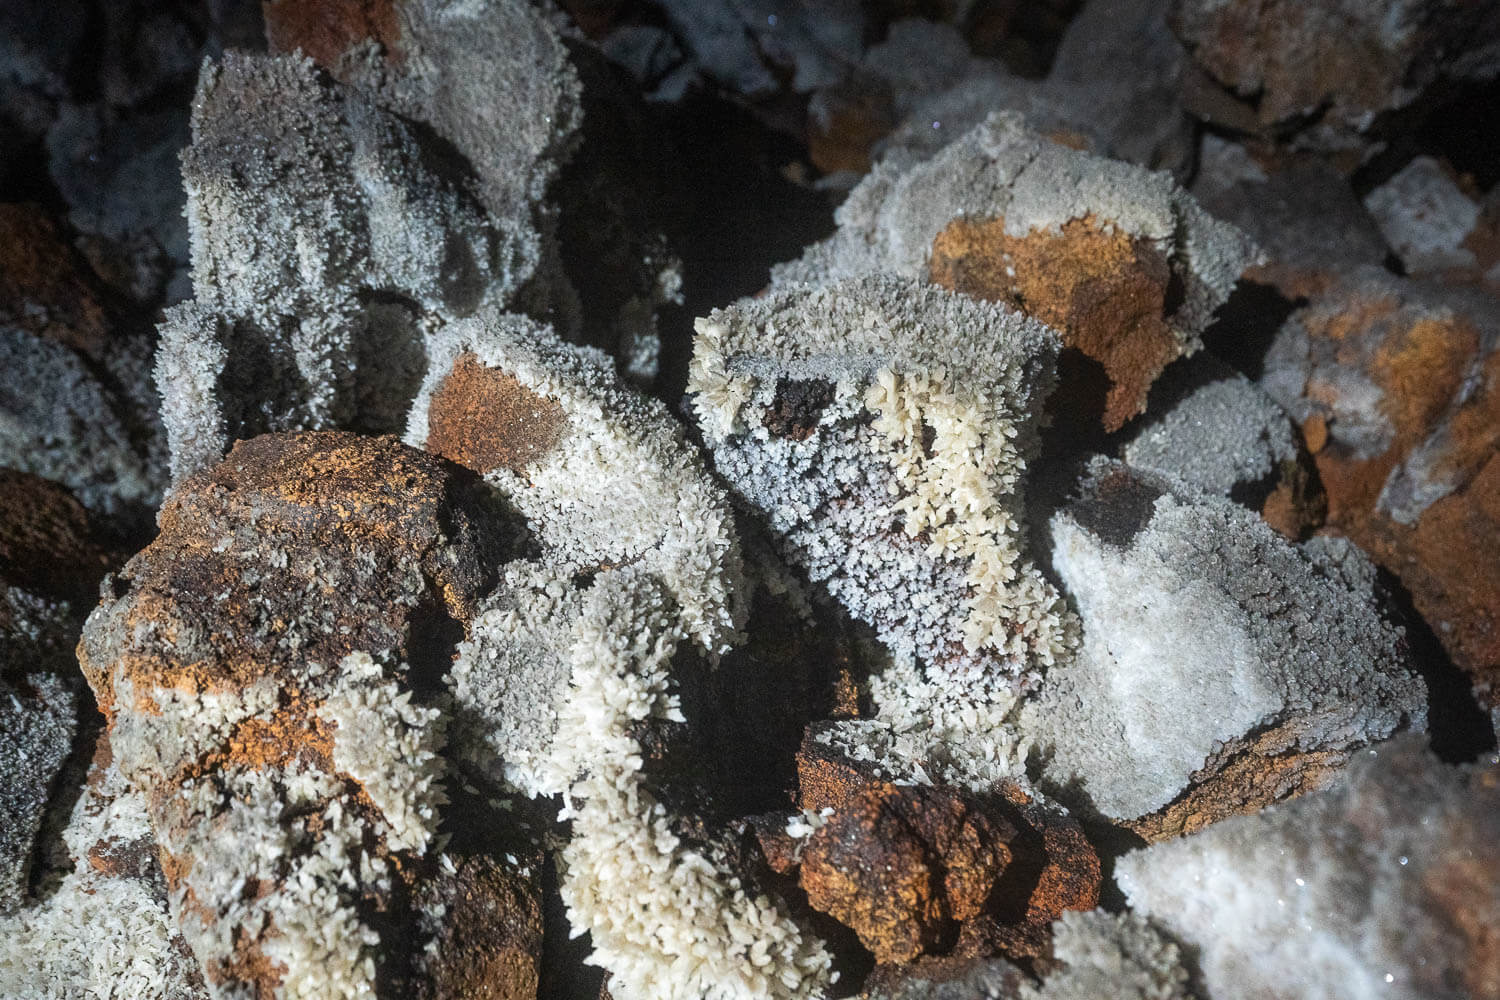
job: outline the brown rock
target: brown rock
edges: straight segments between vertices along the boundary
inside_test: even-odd
[[[1004,218],[981,221],[956,218],[934,239],[930,262],[931,280],[945,288],[1018,307],[1062,332],[1065,345],[1100,363],[1110,381],[1103,420],[1106,430],[1116,431],[1131,417],[1144,411],[1150,386],[1162,369],[1181,352],[1180,344],[1165,321],[1172,276],[1168,261],[1145,240],[1103,225],[1092,215],[1066,222],[1057,233],[1039,230],[1017,238],[1006,233]]]
[[[1320,1],[1288,4],[1279,0],[1176,0],[1171,11],[1172,28],[1188,47],[1195,62],[1245,105],[1260,129],[1271,135],[1301,130],[1313,142],[1332,151],[1348,150],[1368,131],[1378,115],[1410,105],[1444,76],[1483,78],[1494,73],[1494,57],[1484,58],[1484,47],[1500,35],[1500,15],[1488,4],[1432,6],[1420,0]]]
[[[1015,831],[995,821],[952,792],[926,787],[905,787],[879,782],[866,785],[810,837],[803,851],[800,879],[812,906],[830,914],[855,930],[863,944],[882,962],[906,961],[921,953],[939,949],[954,930],[954,921],[972,918],[982,911],[1011,858],[1006,842]]]
[[[1451,657],[1465,669],[1492,706],[1500,704],[1500,581],[1490,569],[1500,557],[1500,315],[1493,301],[1481,295],[1364,273],[1328,288],[1289,318],[1273,344],[1263,382],[1299,420],[1327,495],[1329,526],[1351,538],[1401,581]]]
[[[174,913],[210,984],[270,993],[295,972],[274,958],[276,937],[307,932],[306,880],[324,880],[321,891],[381,934],[380,979],[402,996],[429,929],[413,894],[442,871],[435,855],[413,845],[413,809],[441,806],[443,795],[409,800],[363,771],[338,749],[341,739],[369,741],[371,734],[343,733],[352,703],[382,727],[424,749],[410,766],[431,769],[430,715],[410,715],[447,669],[464,627],[506,553],[505,522],[472,472],[393,440],[336,432],[269,435],[238,443],[222,462],[186,480],[162,509],[160,537],[125,565],[79,643],[80,664],[110,722],[110,751],[120,774],[146,793],[166,884],[184,900]],[[454,977],[481,975],[473,969],[509,970],[495,982],[514,983],[520,960],[493,943],[500,931],[463,907],[489,882],[475,873],[453,899],[465,918],[446,932],[455,943]],[[263,839],[269,823],[285,831],[289,848],[277,868],[266,868],[239,838]],[[317,851],[326,842],[352,859],[346,872],[320,869]],[[223,866],[241,866],[246,893],[224,894]],[[115,865],[112,846],[96,847],[95,867]],[[359,966],[359,956],[343,950],[330,959]],[[365,669],[345,661],[353,653],[368,654]],[[289,911],[305,924],[280,925]],[[242,816],[232,829],[223,817]]]
[[[1157,812],[1123,824],[1150,844],[1190,834],[1228,817],[1255,813],[1267,806],[1323,788],[1338,775],[1350,756],[1349,751],[1329,750],[1298,752],[1296,727],[1284,726],[1226,746],[1195,773],[1182,796]]]
[[[188,656],[187,650],[127,647],[110,656],[90,656],[101,636],[81,647],[83,668],[103,709],[113,712],[113,678],[127,677],[137,692],[161,686],[188,692],[235,690],[268,673],[298,673],[307,662],[332,664],[354,650],[384,649],[421,660],[422,629],[438,627],[438,619],[467,620],[493,569],[485,567],[484,501],[477,485],[440,458],[405,447],[391,437],[368,438],[340,431],[267,435],[237,443],[222,463],[186,481],[161,510],[159,539],[125,565],[114,584],[121,597],[104,609],[124,614],[125,628],[175,629],[204,637],[203,656]],[[402,597],[412,571],[431,582],[431,591],[418,603]],[[260,554],[255,577],[242,573],[245,547]],[[374,564],[360,564],[359,552],[377,553]],[[456,536],[459,544],[447,552],[439,540]],[[442,526],[451,517],[452,533]]]
[[[89,602],[96,598],[98,583],[108,566],[108,554],[98,542],[88,513],[66,488],[41,477],[9,468],[0,468],[0,580],[38,594]]]
[[[427,449],[484,474],[501,467],[523,475],[525,468],[553,449],[566,429],[566,418],[560,405],[531,391],[515,377],[483,365],[473,353],[464,353],[457,358],[451,371],[434,393],[429,410]]]
[[[423,980],[416,996],[428,1000],[536,1000],[542,948],[542,898],[535,880],[482,855],[465,858],[454,873],[427,886],[428,903],[442,905],[444,914],[431,957],[425,960],[429,977]]]
[[[263,0],[262,7],[267,39],[272,51],[288,53],[300,49],[321,66],[332,70],[347,51],[367,39],[376,42],[390,61],[398,62],[402,59],[401,44],[400,0]]]
[[[1078,821],[1054,808],[1038,804],[1023,790],[1011,784],[980,800],[964,799],[967,808],[986,817],[995,828],[1012,831],[1004,837],[1010,860],[982,910],[963,920],[955,946],[958,953],[976,957],[1001,955],[1027,959],[1050,953],[1051,924],[1064,910],[1088,910],[1097,906],[1102,879],[1101,862]],[[797,757],[801,786],[800,807],[816,811],[833,808],[835,817],[850,811],[864,789],[884,786],[871,763],[856,760],[817,738],[818,728],[810,728]]]
[[[47,337],[91,357],[99,357],[109,340],[109,318],[58,228],[39,205],[28,203],[0,204],[0,322],[15,325],[37,335]]]

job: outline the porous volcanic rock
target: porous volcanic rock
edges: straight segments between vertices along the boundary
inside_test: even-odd
[[[108,720],[114,767],[145,796],[169,891],[172,914],[216,993],[240,989],[334,996],[400,989],[418,970],[433,919],[414,902],[418,884],[454,861],[435,842],[443,806],[442,712],[427,706],[457,641],[518,535],[473,474],[393,440],[333,432],[268,435],[238,443],[224,460],[181,484],[161,513],[161,535],[111,579],[80,644],[81,665]]]
[[[1080,611],[1084,636],[1078,657],[1050,672],[1037,700],[1025,708],[1023,725],[1039,742],[1048,783],[1065,802],[1076,797],[1114,820],[1131,821],[1166,808],[1199,812],[1178,822],[1198,826],[1230,813],[1249,811],[1323,781],[1348,753],[1404,728],[1425,728],[1428,693],[1399,630],[1387,621],[1377,598],[1374,566],[1346,540],[1320,537],[1296,547],[1252,513],[1225,499],[1116,463],[1097,461],[1076,500],[1051,518],[1053,567]],[[1148,823],[1142,829],[1170,831],[1173,823]]]
[[[1352,273],[1290,315],[1277,332],[1267,353],[1261,383],[1299,422],[1327,494],[1329,525],[1348,536],[1399,579],[1445,649],[1492,708],[1500,703],[1496,679],[1500,664],[1500,593],[1492,568],[1500,552],[1500,308],[1483,292],[1397,279],[1377,270]]]
[[[885,273],[926,280],[971,296],[1006,303],[1060,330],[1064,343],[1102,367],[1110,385],[1101,419],[1106,430],[1115,430],[1144,409],[1150,384],[1169,362],[1200,347],[1199,336],[1246,267],[1258,261],[1257,251],[1239,231],[1210,217],[1166,175],[1065,147],[1029,129],[1019,114],[996,113],[930,158],[909,167],[888,162],[870,174],[839,209],[836,234],[772,273],[776,284],[819,283],[860,274]]]

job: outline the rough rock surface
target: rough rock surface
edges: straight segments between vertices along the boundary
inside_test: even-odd
[[[0,913],[15,909],[25,900],[35,844],[58,772],[70,752],[77,721],[76,696],[65,681],[55,675],[37,674],[13,682],[8,674],[20,664],[10,662],[11,649],[0,639],[0,668],[6,672],[0,679],[0,771],[6,778],[0,785]]]
[[[1383,184],[1368,193],[1363,202],[1400,258],[1406,274],[1413,276],[1435,276],[1457,281],[1487,280],[1500,283],[1500,244],[1491,230],[1493,221],[1485,217],[1482,201],[1472,191],[1464,189],[1452,169],[1431,156],[1418,156]]]
[[[1085,638],[1077,659],[1050,672],[1038,700],[1023,715],[1041,747],[1048,783],[1116,820],[1132,820],[1168,807],[1192,789],[1219,782],[1190,801],[1205,813],[1181,820],[1190,826],[1253,809],[1324,780],[1340,755],[1426,721],[1426,688],[1409,663],[1400,632],[1382,619],[1374,593],[1374,567],[1346,541],[1320,538],[1296,548],[1254,515],[1232,503],[1118,464],[1099,462],[1077,500],[1052,517],[1052,565],[1080,612]]]
[[[477,478],[393,440],[329,432],[264,436],[237,444],[225,460],[183,483],[162,511],[160,537],[115,575],[79,646],[82,666],[109,723],[114,764],[135,789],[145,793],[176,921],[215,992],[254,990],[292,995],[348,996],[409,981],[424,960],[422,947],[445,917],[415,904],[416,884],[454,865],[435,842],[444,803],[441,712],[422,705],[448,664],[448,654],[513,540]]]
[[[0,994],[20,998],[107,996],[127,1000],[207,1000],[209,995],[200,969],[169,910],[167,887],[158,860],[145,794],[130,787],[112,761],[107,737],[101,737],[86,781],[51,860],[60,872],[45,885],[46,892],[20,909],[0,918]]]
[[[766,297],[714,312],[699,323],[689,390],[716,469],[765,518],[788,558],[896,650],[919,657],[933,674],[958,680],[988,671],[1025,677],[1033,660],[1049,662],[1068,646],[1067,619],[1049,585],[1025,561],[1016,531],[1019,473],[1037,446],[1034,417],[1051,376],[1056,340],[1044,327],[1009,310],[890,277],[865,277],[818,288],[788,284]]]
[[[1339,275],[1365,266],[1380,267],[1390,251],[1378,226],[1340,172],[1319,159],[1303,159],[1267,168],[1261,164],[1241,145],[1209,135],[1203,139],[1199,173],[1191,189],[1194,196],[1215,217],[1234,224],[1250,236],[1265,254],[1266,261],[1246,272],[1246,280],[1272,286],[1293,300],[1314,294],[1337,280]]]
[[[1101,365],[1110,384],[1102,420],[1113,431],[1144,409],[1148,387],[1168,362],[1200,347],[1199,335],[1246,267],[1257,261],[1255,249],[1240,232],[1211,218],[1166,175],[1069,149],[1028,129],[1018,115],[997,113],[932,157],[905,170],[887,163],[873,171],[839,208],[837,234],[810,248],[801,260],[774,270],[776,284],[816,283],[863,274],[883,273],[928,280],[958,292],[1015,306],[1060,330],[1065,344]]]
[[[610,992],[622,998],[787,997],[815,994],[828,981],[831,960],[821,941],[796,923],[780,901],[753,891],[724,840],[700,821],[706,803],[675,780],[673,750],[687,730],[704,724],[688,696],[708,662],[728,653],[745,614],[741,559],[727,501],[664,408],[621,385],[602,352],[565,345],[534,320],[485,312],[451,325],[433,340],[431,368],[408,421],[407,441],[446,451],[472,466],[527,524],[536,551],[507,564],[498,585],[484,601],[447,681],[456,707],[455,754],[531,795],[563,795],[573,832],[561,856],[566,872],[561,891],[574,931],[590,933],[593,962],[610,970]]]
[[[0,204],[0,464],[55,480],[72,490],[90,509],[114,516],[150,507],[159,500],[164,477],[163,443],[149,376],[149,348],[138,339],[122,336],[87,268],[66,244],[64,234],[39,206],[28,204]]]
[[[273,51],[290,52],[299,47],[339,80],[367,94],[382,107],[424,125],[475,174],[477,197],[503,230],[514,231],[518,274],[525,280],[514,305],[552,323],[568,341],[591,343],[619,356],[627,370],[644,380],[654,376],[658,339],[654,309],[676,298],[680,275],[643,195],[654,179],[639,150],[649,143],[634,94],[626,94],[600,56],[562,35],[551,17],[520,0],[490,0],[460,8],[430,0],[395,0],[374,4],[306,4],[284,0],[266,5],[267,31]]]
[[[1011,780],[984,792],[892,779],[890,765],[869,753],[869,746],[851,742],[847,724],[824,724],[810,729],[797,756],[802,819],[786,828],[798,836],[788,845],[762,833],[761,840],[778,871],[802,864],[800,876],[812,903],[853,927],[878,960],[892,963],[919,953],[950,952],[957,959],[982,959],[1000,955],[1021,959],[1045,957],[1050,949],[1050,926],[1064,911],[1092,909],[1098,902],[1101,878],[1099,857],[1076,821]]]
[[[425,370],[424,331],[473,311],[481,302],[512,297],[528,274],[521,249],[530,236],[492,220],[463,174],[439,167],[433,148],[411,124],[325,77],[305,58],[231,55],[205,69],[194,107],[193,142],[183,157],[193,244],[194,300],[167,311],[156,369],[171,448],[174,483],[217,460],[232,441],[268,431],[336,429],[398,431]]]
[[[1208,493],[1236,499],[1262,482],[1290,480],[1299,455],[1296,433],[1288,415],[1256,384],[1226,366],[1206,358],[1204,362],[1167,371],[1158,384],[1160,411],[1144,420],[1139,429],[1123,447],[1120,458],[1133,467],[1186,482]]]
[[[1126,856],[1117,863],[1117,877],[1133,906],[1196,950],[1206,989],[1217,1000],[1275,995],[1293,998],[1350,997],[1494,998],[1500,995],[1500,954],[1493,932],[1500,910],[1492,876],[1500,865],[1500,758],[1458,768],[1441,764],[1411,736],[1357,754],[1344,780],[1321,792],[1218,825],[1212,829]]]
[[[1500,556],[1500,492],[1500,313],[1492,298],[1477,292],[1399,280],[1377,271],[1360,271],[1332,286],[1286,319],[1267,352],[1261,383],[1299,422],[1328,496],[1328,522],[1360,545],[1400,579],[1446,649],[1492,706],[1496,703],[1496,670],[1500,668],[1500,597],[1491,567]]]
[[[981,914],[1012,858],[1007,842],[1016,832],[972,808],[956,794],[937,789],[873,783],[846,799],[827,821],[809,836],[801,851],[800,881],[811,905],[853,928],[878,962],[901,962],[940,947],[955,923]]]
[[[1329,153],[1352,152],[1350,166],[1359,163],[1370,132],[1383,115],[1407,107],[1442,80],[1488,79],[1500,72],[1496,43],[1500,38],[1500,14],[1487,5],[1434,6],[1419,0],[1327,0],[1289,5],[1261,0],[1176,0],[1171,14],[1173,28],[1191,52],[1193,61],[1248,109],[1247,122],[1268,133],[1295,133],[1300,144]]]

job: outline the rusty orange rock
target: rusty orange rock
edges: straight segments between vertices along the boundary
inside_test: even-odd
[[[1327,495],[1329,526],[1351,538],[1399,578],[1447,651],[1468,673],[1491,707],[1500,704],[1500,580],[1488,569],[1500,555],[1500,469],[1500,309],[1480,294],[1394,279],[1365,272],[1328,287],[1290,317],[1272,349],[1264,382],[1299,420]]]
[[[503,467],[519,474],[554,447],[566,428],[566,418],[559,403],[534,393],[513,376],[483,365],[472,353],[461,354],[435,392],[429,408],[427,450],[484,473]]]
[[[940,949],[955,929],[954,922],[979,915],[1011,859],[1006,842],[1015,832],[987,816],[954,793],[926,787],[909,787],[880,782],[866,785],[810,837],[802,855],[800,881],[812,906],[849,925],[880,962],[906,961],[921,953]]]
[[[264,0],[262,7],[268,43],[273,51],[287,53],[300,49],[322,67],[333,69],[348,50],[368,39],[380,45],[388,59],[399,62],[402,57],[401,46],[400,0]]]
[[[955,218],[933,241],[930,263],[931,280],[945,288],[1018,307],[1061,331],[1066,346],[1100,363],[1110,381],[1103,419],[1106,430],[1115,431],[1145,408],[1148,390],[1156,377],[1182,350],[1165,319],[1172,276],[1167,259],[1146,241],[1100,223],[1094,216],[1067,221],[1057,233],[1041,230],[1017,237],[1006,234],[1004,218],[980,221]]]

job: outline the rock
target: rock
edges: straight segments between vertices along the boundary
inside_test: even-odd
[[[1477,292],[1399,280],[1377,271],[1362,271],[1331,287],[1286,319],[1266,355],[1262,385],[1300,422],[1327,493],[1329,524],[1355,541],[1399,578],[1447,651],[1467,673],[1487,703],[1495,705],[1495,673],[1500,661],[1500,599],[1488,570],[1496,518],[1500,404],[1500,314],[1492,298]]]
[[[111,335],[110,321],[100,298],[57,226],[40,205],[26,203],[0,204],[0,257],[5,265],[0,270],[0,325],[20,328],[31,334],[54,341],[94,358],[103,355]]]
[[[169,911],[166,886],[157,857],[145,795],[132,789],[111,762],[108,739],[101,734],[90,771],[56,847],[58,873],[49,877],[48,892],[0,919],[0,993],[17,997],[53,997],[95,994],[140,1000],[209,1000],[201,970]]]
[[[99,538],[99,530],[84,507],[63,487],[40,477],[12,469],[0,468],[0,582],[52,599],[66,601],[79,608],[91,605],[97,596],[98,584],[108,566],[110,554]]]
[[[511,297],[531,273],[519,252],[535,234],[495,224],[467,183],[435,168],[432,149],[412,126],[319,74],[307,59],[232,55],[206,68],[194,106],[193,141],[183,158],[193,244],[194,300],[167,311],[157,369],[176,483],[218,459],[232,441],[268,431],[335,429],[398,431],[424,371],[424,330],[470,313],[483,301]],[[246,136],[259,136],[253,156],[244,154]]]
[[[409,981],[425,941],[439,935],[413,900],[414,887],[454,860],[434,842],[443,807],[442,713],[421,703],[450,664],[447,657],[513,539],[478,482],[442,460],[382,439],[335,433],[264,436],[237,444],[225,460],[181,484],[160,514],[161,535],[113,578],[80,643],[81,665],[108,720],[115,767],[147,800],[174,917],[214,991],[254,989],[341,995]]]
[[[572,143],[579,121],[579,82],[561,38],[546,17],[519,0],[487,0],[457,11],[427,0],[352,0],[314,5],[274,0],[265,5],[267,34],[274,51],[289,53],[299,48],[338,79],[384,109],[427,126],[468,164],[477,176],[476,194],[496,223],[511,228],[509,255],[536,253],[537,233],[525,231]]]
[[[1189,974],[1181,962],[1178,948],[1143,919],[1130,915],[1112,915],[1099,910],[1068,913],[1054,924],[1050,934],[1055,942],[1055,957],[1046,961],[1047,972],[1039,985],[1006,960],[984,959],[924,958],[907,965],[882,968],[867,982],[864,996],[869,1000],[967,1000],[981,996],[998,1000],[1092,1000],[1105,996],[1144,1000],[1191,1000]]]
[[[65,489],[42,478],[0,467],[0,775],[0,913],[33,903],[32,894],[45,895],[48,885],[45,844],[55,833],[66,803],[69,759],[75,744],[86,739],[90,717],[74,651],[86,612],[95,600],[109,557],[87,512]]]
[[[801,861],[803,882],[815,907],[824,901],[833,915],[854,927],[879,961],[898,961],[897,952],[951,950],[956,957],[982,959],[1000,955],[1030,960],[1049,953],[1051,924],[1062,912],[1096,907],[1101,883],[1100,860],[1076,820],[1023,787],[1024,779],[1008,781],[982,792],[927,784],[893,784],[891,762],[877,755],[875,744],[859,742],[859,726],[845,723],[810,727],[797,758],[801,809],[823,822],[798,842],[788,868]],[[1000,879],[987,889],[989,865],[973,868],[974,851],[943,846],[945,825],[903,819],[914,810],[919,817],[958,816],[976,831],[970,843],[1004,842]],[[982,877],[966,879],[986,897],[976,906],[958,908],[938,883],[955,863]],[[898,897],[891,887],[859,894],[852,887],[887,879],[907,891]],[[949,920],[960,920],[956,933]]]
[[[1481,200],[1461,187],[1451,167],[1429,156],[1418,156],[1383,184],[1369,192],[1363,201],[1400,259],[1406,274],[1417,277],[1432,276],[1462,281],[1474,281],[1487,276],[1500,264],[1500,248],[1486,229]]]
[[[189,250],[179,153],[189,140],[188,116],[179,105],[155,112],[123,112],[103,104],[63,104],[46,138],[51,179],[68,206],[68,221],[81,235],[78,245],[99,277],[140,305],[154,306],[165,296],[173,302],[185,295]],[[194,49],[186,48],[191,69]]]
[[[1317,486],[1310,457],[1305,455],[1291,419],[1257,384],[1205,353],[1169,368],[1155,386],[1150,411],[1137,432],[1122,446],[1121,459],[1135,468],[1182,481],[1208,493],[1227,497],[1260,513],[1280,532],[1295,541],[1305,537],[1322,522],[1327,506]]]
[[[1088,4],[1068,22],[1045,80],[1016,75],[997,59],[971,56],[969,43],[956,27],[915,17],[893,22],[884,42],[869,49],[859,67],[842,81],[815,93],[809,104],[809,144],[814,163],[826,171],[867,171],[872,160],[886,159],[904,168],[928,157],[981,124],[995,110],[1020,114],[1033,130],[1065,145],[1187,175],[1192,159],[1192,123],[1177,100],[1178,82],[1185,60],[1181,46],[1166,27],[1164,0],[1134,0],[1130,3]],[[969,14],[971,25],[996,8]]]
[[[6,776],[0,787],[0,914],[15,909],[25,901],[35,844],[58,774],[72,747],[77,721],[76,695],[62,678],[39,673],[12,679],[11,673],[25,668],[11,659],[14,650],[0,638],[0,666],[5,667],[5,676],[0,678],[0,772]]]
[[[1056,342],[1049,330],[1017,314],[900,279],[868,277],[817,289],[792,285],[700,319],[688,389],[718,472],[764,517],[787,558],[893,648],[918,656],[937,675],[958,679],[992,671],[1024,678],[1032,656],[1049,663],[1066,645],[1067,620],[1049,586],[1026,564],[1012,526],[1018,518],[1016,485],[1022,464],[1035,450],[1034,412],[1047,386]],[[916,335],[923,331],[954,331],[947,341]]]
[[[1045,976],[1040,987],[1027,986],[1020,994],[1028,1000],[1088,1000],[1104,996],[1142,1000],[1192,1000],[1190,976],[1177,945],[1137,914],[1111,914],[1101,910],[1067,912],[1053,925],[1054,959],[1061,967]]]
[[[415,995],[423,1000],[456,1000],[480,996],[497,1000],[536,1000],[543,943],[542,911],[539,887],[528,871],[513,869],[486,856],[472,856],[464,859],[453,872],[445,872],[426,887],[421,906],[443,912],[443,922],[429,954],[422,959],[429,977],[420,981]]]
[[[1320,152],[1343,155],[1350,168],[1357,165],[1392,113],[1411,107],[1444,82],[1491,79],[1499,72],[1493,44],[1500,36],[1500,15],[1485,6],[1434,8],[1421,0],[1319,0],[1286,11],[1255,0],[1175,0],[1171,13],[1172,28],[1188,47],[1194,62],[1241,106],[1241,113],[1224,124],[1246,126]]]
[[[1052,105],[1064,110],[1075,131],[1098,136],[1093,152],[1120,158],[1151,169],[1169,169],[1182,180],[1188,174],[1193,158],[1193,127],[1178,95],[1187,63],[1185,50],[1171,32],[1166,19],[1171,0],[1091,0],[1072,18],[1063,34],[1042,90]]]
[[[267,4],[267,32],[274,51],[291,52],[300,47],[340,81],[383,110],[413,122],[429,137],[427,160],[447,165],[443,173],[470,176],[472,191],[499,237],[493,259],[506,280],[495,301],[550,320],[569,339],[578,339],[581,321],[579,295],[564,272],[557,206],[548,197],[563,165],[580,145],[583,108],[580,76],[554,23],[525,0],[489,0],[460,9],[431,0],[380,0],[374,3],[339,3],[309,7],[293,0]],[[591,98],[599,100],[602,81],[596,79]],[[605,232],[618,237],[617,227],[604,225]],[[441,238],[433,252],[444,252]],[[444,262],[451,272],[459,262]],[[597,281],[597,272],[582,277]]]
[[[1210,830],[1128,855],[1117,862],[1117,877],[1134,909],[1162,925],[1196,951],[1206,990],[1222,1000],[1265,995],[1306,998],[1334,995],[1358,998],[1396,996],[1447,998],[1500,996],[1500,957],[1489,929],[1500,916],[1491,874],[1499,867],[1500,763],[1492,755],[1482,764],[1459,768],[1441,764],[1412,736],[1357,754],[1344,780],[1317,794],[1222,823]]]
[[[1192,193],[1213,216],[1239,227],[1264,250],[1267,261],[1247,271],[1245,280],[1272,286],[1289,299],[1305,298],[1336,282],[1341,275],[1362,267],[1381,267],[1390,251],[1376,222],[1355,195],[1347,180],[1327,163],[1313,157],[1264,167],[1241,145],[1206,134],[1203,140],[1199,175],[1192,188]]]
[[[720,669],[756,662],[728,658],[745,614],[740,551],[726,499],[663,406],[621,385],[605,354],[562,344],[551,330],[522,317],[485,311],[445,328],[431,343],[431,364],[406,431],[409,443],[448,448],[474,468],[528,527],[532,550],[505,565],[497,586],[483,601],[446,681],[455,706],[454,755],[468,767],[538,797],[562,796],[572,835],[561,853],[562,895],[573,931],[590,935],[593,962],[607,969],[615,996],[697,998],[707,994],[800,997],[813,995],[829,981],[831,957],[820,940],[794,920],[783,902],[760,890],[740,863],[731,831],[717,823],[695,759],[683,759],[708,726],[698,699],[709,659],[725,656]]]
[[[1102,423],[1112,431],[1143,410],[1151,383],[1169,361],[1200,347],[1199,335],[1246,267],[1256,261],[1255,250],[1239,232],[1212,219],[1166,176],[1069,149],[1028,130],[1017,115],[997,114],[929,159],[906,170],[891,164],[870,174],[838,211],[839,230],[833,237],[810,248],[801,260],[773,271],[776,284],[817,283],[874,272],[928,280],[954,291],[1015,306],[1061,331],[1065,344],[1102,366],[1110,383]]]
[[[695,0],[663,0],[659,6],[699,72],[730,91],[750,97],[767,97],[782,89],[782,79],[795,93],[805,93],[835,81],[861,54],[867,22],[861,3],[843,0],[813,7],[796,0],[721,0],[706,4]]]
[[[921,956],[911,962],[878,967],[866,981],[861,997],[865,1000],[971,1000],[975,997],[1000,998],[1020,997],[1027,976],[1019,967],[1003,959],[981,959],[947,956]]]
[[[1038,699],[1024,711],[1022,724],[1039,742],[1048,786],[1114,820],[1136,820],[1177,804],[1193,789],[1192,815],[1177,818],[1190,829],[1318,785],[1353,750],[1403,729],[1425,727],[1427,688],[1412,666],[1400,632],[1382,619],[1374,590],[1374,568],[1346,541],[1321,538],[1295,548],[1254,515],[1231,503],[1118,464],[1094,464],[1079,498],[1051,519],[1053,567],[1080,611],[1085,635],[1077,659],[1050,671]],[[1147,819],[1140,830],[1170,832],[1172,824]]]
[[[971,808],[957,795],[942,790],[877,783],[865,786],[843,803],[828,821],[809,836],[801,854],[800,882],[811,905],[853,928],[878,962],[901,962],[940,947],[956,922],[980,915],[1012,858],[1006,842],[1015,832]]]
[[[69,489],[93,512],[135,520],[159,500],[164,477],[162,437],[149,377],[149,344],[120,329],[83,265],[64,242],[59,228],[37,205],[0,205],[0,464],[56,481]]]

